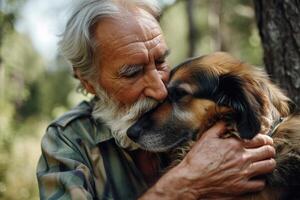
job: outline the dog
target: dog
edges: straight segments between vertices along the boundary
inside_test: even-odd
[[[267,75],[263,70],[242,62],[223,51],[207,55],[189,59],[176,67],[171,71],[170,80],[167,86],[168,96],[166,100],[153,109],[144,114],[136,123],[127,130],[127,135],[145,150],[156,152],[169,152],[170,158],[173,162],[171,166],[176,165],[186,154],[191,148],[194,142],[217,121],[224,120],[230,127],[229,135],[237,135],[243,139],[251,139],[259,132],[272,136],[276,152],[275,158],[277,165],[273,173],[266,175],[266,181],[267,185],[263,191],[246,195],[241,199],[250,200],[263,200],[300,199],[300,115],[293,113],[292,101],[274,84],[270,81]]]

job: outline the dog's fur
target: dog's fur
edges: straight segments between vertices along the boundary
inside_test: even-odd
[[[252,139],[258,132],[268,134],[272,133],[275,145],[277,166],[273,173],[266,176],[267,186],[262,192],[247,195],[242,199],[266,199],[270,200],[283,199],[300,199],[300,115],[291,114],[290,107],[290,101],[279,88],[270,82],[265,72],[242,62],[225,53],[218,52],[213,54],[191,59],[181,64],[172,70],[171,77],[168,87],[168,98],[156,108],[148,112],[127,131],[128,135],[143,148],[150,151],[157,151],[161,152],[172,151],[174,163],[182,159],[192,146],[194,141],[201,137],[201,134],[219,120],[224,120],[229,123],[232,129],[238,132],[241,138]],[[280,124],[275,123],[284,118]]]

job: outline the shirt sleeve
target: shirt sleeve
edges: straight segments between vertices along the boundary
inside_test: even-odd
[[[83,200],[96,199],[93,179],[91,175],[91,171],[81,151],[76,144],[60,133],[59,127],[50,126],[42,140],[42,154],[38,163],[37,170],[37,176],[40,195],[40,199],[78,199]]]

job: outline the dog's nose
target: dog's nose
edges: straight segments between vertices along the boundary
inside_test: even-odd
[[[139,137],[142,130],[142,129],[139,125],[135,125],[131,127],[127,130],[127,136],[134,141],[137,141]]]

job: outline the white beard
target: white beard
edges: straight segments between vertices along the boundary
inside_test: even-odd
[[[132,105],[127,107],[120,107],[118,102],[109,97],[107,93],[100,86],[96,86],[96,93],[99,98],[95,103],[93,110],[92,115],[96,120],[100,120],[105,123],[111,130],[112,135],[117,143],[120,147],[125,148],[129,150],[133,150],[139,148],[139,145],[135,143],[128,137],[126,133],[128,128],[134,124],[142,114],[155,107],[158,103],[156,100],[148,98],[141,99]]]

